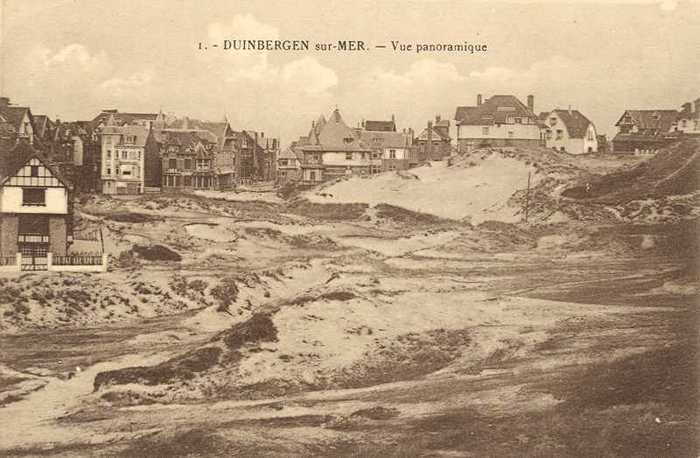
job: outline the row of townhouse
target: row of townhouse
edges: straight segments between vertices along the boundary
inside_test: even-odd
[[[187,118],[169,119],[161,112],[157,114],[138,114],[109,112],[99,114],[95,121],[100,140],[102,192],[106,194],[139,194],[151,188],[167,190],[182,189],[230,189],[238,183],[275,180],[275,165],[279,141],[275,138],[265,138],[263,133],[248,130],[234,131],[228,122],[206,122]]]

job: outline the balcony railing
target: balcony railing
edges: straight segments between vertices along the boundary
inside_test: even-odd
[[[31,233],[27,234],[18,234],[18,243],[49,243],[49,235],[39,234],[34,234]]]

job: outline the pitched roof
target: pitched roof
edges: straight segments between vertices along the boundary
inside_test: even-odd
[[[49,169],[52,173],[64,186],[69,187],[69,183],[62,174],[47,161],[43,154],[26,141],[22,140],[10,148],[0,148],[0,186],[7,178],[16,174],[27,162],[33,158],[37,158],[45,167]]]
[[[131,143],[136,146],[145,146],[150,130],[144,126],[134,125],[130,125],[114,126],[108,125],[103,128],[103,134],[118,134],[122,135],[121,142],[124,143],[125,136],[135,136],[135,142]]]
[[[294,160],[298,159],[298,154],[294,150],[294,148],[290,146],[290,147],[286,148],[281,151],[277,157],[279,159],[290,159]]]
[[[347,126],[342,117],[337,107],[327,121],[321,128],[317,136],[318,140],[318,145],[326,149],[330,148],[344,150],[362,150],[366,149],[359,143],[359,137],[354,130]]]
[[[401,132],[387,131],[378,131],[358,130],[361,143],[368,148],[375,148],[379,147],[384,148],[403,148],[411,145],[411,139],[409,134]]]
[[[365,130],[370,131],[374,131],[395,132],[396,128],[395,121],[393,120],[386,121],[366,120],[363,126]]]
[[[30,119],[33,123],[33,118],[31,114],[31,110],[27,107],[22,107],[18,106],[8,105],[9,106],[0,107],[0,113],[3,117],[14,129],[19,130],[21,124],[25,116],[25,114],[29,114]]]
[[[556,113],[566,127],[568,134],[570,138],[584,138],[588,128],[592,123],[582,114],[577,110],[554,109],[552,113]]]
[[[137,120],[142,120],[155,121],[158,116],[158,113],[145,113],[123,112],[119,112],[113,109],[111,110],[104,110],[100,113],[92,120],[92,124],[96,126],[101,123],[105,123],[110,116],[112,116],[117,124],[122,125],[126,124],[128,125],[132,124]]]
[[[457,123],[463,125],[482,125],[505,124],[507,117],[523,117],[537,119],[536,115],[525,105],[513,95],[494,95],[484,101],[481,105],[474,107],[458,107],[455,116]]]
[[[438,129],[433,125],[432,132],[432,140],[450,140],[449,135],[445,135],[443,129]],[[416,138],[416,140],[423,141],[428,141],[428,128],[426,127]]]
[[[661,109],[663,110],[626,110],[615,125],[616,126],[621,125],[624,118],[629,115],[632,124],[637,126],[640,129],[649,129],[656,130],[660,132],[668,132],[677,119],[679,111],[675,110]]]

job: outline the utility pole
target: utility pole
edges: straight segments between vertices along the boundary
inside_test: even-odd
[[[530,185],[531,181],[531,172],[528,172],[528,177],[526,194],[525,209],[525,222],[527,223],[528,219],[529,205]]]

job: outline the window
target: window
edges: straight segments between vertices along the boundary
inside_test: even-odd
[[[22,205],[25,206],[46,206],[45,196],[47,190],[43,188],[23,188],[22,191],[23,196]]]
[[[112,154],[111,150],[107,150],[107,159],[111,159],[111,152]]]
[[[353,142],[355,140],[351,137],[345,137],[344,140],[345,143],[348,144]]]
[[[177,160],[175,159],[169,159],[168,164],[168,168],[171,169],[177,169]]]
[[[184,169],[188,170],[192,169],[192,160],[190,159],[185,159],[184,162]]]
[[[30,166],[30,176],[33,177],[38,177],[39,175],[39,166]]]
[[[128,156],[128,152],[126,150],[122,150],[121,153],[121,159],[126,160]]]
[[[511,138],[515,137],[514,136],[514,132],[513,131],[509,131],[508,133],[508,137]]]
[[[125,170],[127,169],[123,170],[122,171],[122,175],[125,176],[131,176],[131,170]]]
[[[389,154],[390,159],[396,159],[396,150],[394,149],[390,149]]]
[[[589,130],[588,133],[588,139],[589,141],[593,141],[594,139],[593,131],[591,130]]]
[[[482,135],[489,135],[489,127],[482,127]]]
[[[563,131],[562,129],[558,129],[556,132],[556,140],[562,140],[563,138]]]
[[[349,152],[345,154],[345,159],[348,160],[352,160],[353,158],[353,157],[352,153]]]
[[[288,164],[288,163],[287,159],[280,159],[280,165],[283,166],[287,166]]]
[[[515,118],[515,123],[517,124],[521,124],[522,122],[522,118]]]
[[[111,175],[111,168],[107,167],[106,171],[106,175]]]
[[[555,126],[557,122],[557,118],[555,117],[551,117],[549,121],[551,126]]]

